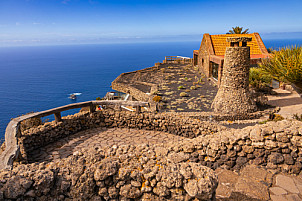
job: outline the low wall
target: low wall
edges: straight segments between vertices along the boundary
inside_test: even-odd
[[[125,84],[121,82],[119,82],[119,77],[121,76],[122,78],[123,74],[121,74],[117,79],[112,82],[111,86],[114,90],[129,94],[137,100],[142,101],[150,102],[151,99],[149,98],[152,98],[151,95],[149,95],[127,84]]]
[[[247,164],[254,164],[258,166],[262,166],[275,172],[285,172],[291,174],[300,174],[302,167],[302,122],[295,120],[284,120],[282,121],[274,122],[274,121],[261,125],[250,126],[242,129],[227,129],[212,135],[200,136],[191,140],[189,139],[180,144],[167,144],[166,146],[177,152],[182,152],[187,153],[192,162],[196,162],[214,169],[221,167],[237,171]]]
[[[0,169],[11,168],[14,161],[19,160],[21,156],[20,152],[20,146],[19,137],[20,139],[22,134],[21,132],[22,128],[21,122],[25,122],[33,118],[39,118],[51,115],[53,114],[55,118],[55,122],[62,122],[61,112],[72,109],[79,108],[88,107],[89,112],[92,113],[96,110],[96,105],[113,105],[117,107],[126,106],[131,106],[136,108],[136,112],[138,113],[141,111],[141,107],[148,107],[149,104],[146,102],[132,101],[110,100],[97,100],[95,101],[89,101],[71,104],[39,112],[31,113],[17,117],[12,119],[7,126],[5,133],[5,147],[4,151],[2,146],[1,148],[0,155]],[[23,156],[24,154],[24,147],[21,146],[21,150],[23,148]],[[44,144],[42,142],[38,144]]]
[[[11,171],[0,171],[0,200],[7,199],[29,199],[34,198],[45,199],[70,200],[74,199],[83,200],[125,200],[129,199],[140,200],[213,200],[217,186],[217,178],[212,169],[220,167],[233,170],[239,170],[247,164],[254,164],[265,167],[273,172],[286,172],[292,174],[299,174],[302,167],[302,122],[284,120],[279,122],[270,122],[266,124],[242,129],[232,129],[224,130],[208,135],[203,135],[177,143],[171,143],[155,145],[130,145],[114,146],[106,148],[93,148],[76,152],[71,156],[58,162],[22,165],[18,165]],[[117,117],[117,112],[113,119]]]
[[[103,110],[92,113],[84,112],[64,117],[62,122],[49,122],[34,128],[31,128],[22,132],[18,139],[23,160],[27,160],[27,153],[55,141],[59,139],[78,132],[84,130],[97,127],[108,127],[133,128],[151,130],[164,131],[173,134],[189,138],[193,138],[202,135],[207,135],[226,128],[210,122],[205,122],[173,113],[161,113],[157,114],[151,113],[144,113],[138,114],[126,111]]]
[[[136,100],[149,102],[152,103],[153,93],[154,92],[158,90],[158,88],[157,84],[148,83],[146,82],[142,82],[139,80],[135,80],[135,83],[151,86],[151,90],[147,92],[148,94],[134,87],[130,86],[130,84],[124,82],[126,76],[130,74],[137,75],[138,75],[142,72],[158,70],[159,68],[159,66],[154,66],[152,67],[146,68],[144,69],[131,72],[123,73],[118,76],[111,84],[112,89],[125,93],[127,93],[134,97]]]
[[[241,120],[245,120],[258,119],[263,116],[265,115],[277,111],[274,109],[268,109],[264,111],[258,111],[253,113],[249,113],[240,115],[236,114],[230,115],[232,114],[221,114],[213,112],[177,112],[176,114],[183,116],[189,117],[191,118],[198,119],[202,121],[226,121],[231,120],[229,121]],[[167,113],[171,113],[172,115],[172,111]]]
[[[143,145],[134,146],[126,145],[102,149],[92,149],[74,153],[74,155],[57,162],[23,165],[19,165],[11,171],[1,171],[0,176],[1,180],[0,185],[0,200],[75,200],[166,200],[215,200],[215,191],[218,184],[217,177],[211,169],[196,163],[191,162],[187,162],[187,155],[182,153],[179,154],[175,153],[168,154],[169,150],[162,147]]]

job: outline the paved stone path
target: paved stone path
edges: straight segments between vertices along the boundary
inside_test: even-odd
[[[275,182],[273,186],[274,187],[269,188],[271,200],[274,201],[279,201],[286,200],[295,201],[302,200],[302,179],[301,174],[298,176],[292,176],[280,174],[277,174],[275,178]]]
[[[275,93],[276,91],[278,93],[275,95],[269,95],[268,98],[268,104],[280,107],[280,111],[277,113],[279,114],[285,118],[290,119],[292,118],[293,114],[302,114],[302,99],[298,93],[294,91],[295,92],[290,92],[286,90],[278,89],[274,89]]]
[[[217,169],[216,173],[219,179],[219,184],[216,193],[217,200],[261,200],[284,201],[302,201],[302,174],[295,176],[285,174],[281,173],[273,173],[274,171],[266,170],[253,165],[248,165],[239,172],[241,173],[236,173],[232,171],[223,169]]]
[[[167,133],[158,131],[144,130],[114,128],[109,129],[101,127],[80,132],[62,139],[58,141],[36,150],[32,152],[29,157],[29,161],[32,162],[53,161],[70,156],[76,151],[90,147],[96,146],[100,146],[102,147],[116,145],[128,144],[133,145],[145,143],[146,144],[153,144],[164,143],[173,141],[177,142],[186,138]]]

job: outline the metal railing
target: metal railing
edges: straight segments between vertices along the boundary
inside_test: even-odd
[[[191,58],[179,56],[165,56],[164,64],[165,63],[185,63],[183,64],[188,63],[192,63],[193,61],[193,59]]]

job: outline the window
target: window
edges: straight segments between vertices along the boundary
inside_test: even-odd
[[[211,62],[212,68],[212,77],[217,80],[218,80],[218,71],[219,65],[215,63]]]

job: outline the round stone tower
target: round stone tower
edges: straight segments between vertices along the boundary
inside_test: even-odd
[[[257,108],[255,102],[251,99],[249,89],[249,79],[250,57],[250,47],[247,46],[247,42],[253,39],[249,37],[229,37],[226,42],[230,42],[230,47],[226,47],[225,57],[222,75],[221,84],[214,100],[212,106],[215,112],[226,114],[244,114],[256,111]],[[242,46],[239,46],[241,42]]]

